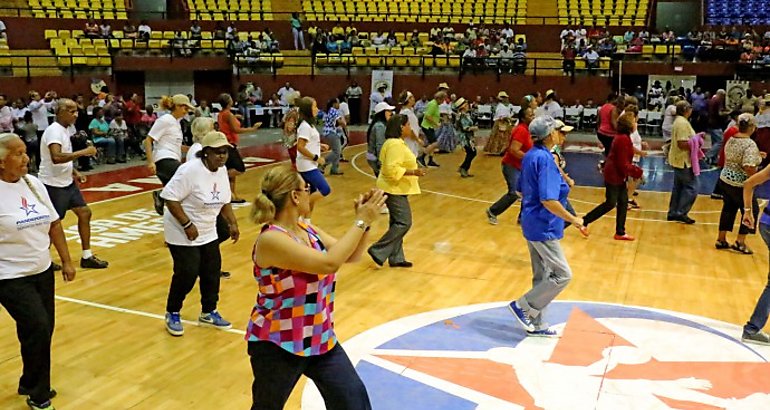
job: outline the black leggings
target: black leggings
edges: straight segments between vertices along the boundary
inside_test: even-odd
[[[625,224],[627,212],[628,196],[628,191],[626,185],[616,185],[605,183],[605,202],[600,204],[588,213],[583,219],[586,226],[600,218],[614,208],[616,208],[616,235],[625,235]]]
[[[461,169],[468,171],[474,158],[476,157],[477,153],[476,149],[472,142],[463,147],[466,153],[465,158],[463,162],[460,166]]]
[[[719,190],[723,197],[723,205],[720,216],[719,227],[719,231],[725,232],[732,232],[736,216],[739,210],[741,214],[740,226],[738,233],[741,235],[751,234],[755,233],[755,227],[750,228],[743,224],[742,220],[744,213],[743,188],[730,185],[720,179],[717,184]],[[752,211],[755,223],[756,224],[759,208],[755,194],[752,198]]]

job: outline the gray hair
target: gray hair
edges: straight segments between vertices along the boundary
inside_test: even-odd
[[[67,98],[61,98],[55,102],[56,105],[54,111],[56,115],[59,115],[62,110],[66,109],[67,105],[72,105],[77,106],[77,104],[74,100]]]
[[[191,127],[191,131],[194,143],[200,143],[204,136],[208,133],[214,130],[214,121],[212,118],[204,117],[198,117],[192,122]]]
[[[21,139],[18,135],[14,133],[0,133],[0,160],[5,160],[7,155],[8,155],[9,149],[8,147],[9,143],[15,139]]]

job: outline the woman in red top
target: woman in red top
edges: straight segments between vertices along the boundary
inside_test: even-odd
[[[628,195],[626,181],[630,178],[640,179],[642,175],[642,169],[633,164],[634,149],[629,135],[634,131],[636,126],[634,113],[626,112],[617,119],[617,134],[614,138],[603,171],[605,182],[605,202],[599,205],[588,213],[583,219],[583,225],[587,227],[591,223],[597,220],[614,208],[616,208],[616,232],[613,239],[620,240],[633,241],[635,238],[625,232],[625,224],[627,211]]]
[[[534,111],[530,108],[523,108],[519,113],[519,123],[514,129],[510,137],[507,149],[505,150],[502,162],[502,172],[507,184],[508,190],[499,200],[486,210],[487,217],[490,224],[495,225],[498,223],[497,216],[506,211],[519,197],[517,193],[517,187],[522,165],[522,159],[527,151],[534,145],[529,130],[529,124],[534,118]]]
[[[617,122],[619,117],[625,106],[625,97],[621,95],[617,96],[613,92],[608,99],[608,102],[601,107],[598,113],[599,118],[597,136],[604,148],[604,155],[606,159],[609,155],[613,139],[617,133]]]
[[[223,108],[219,113],[217,119],[220,131],[226,135],[228,141],[232,146],[228,148],[229,152],[227,161],[225,165],[228,171],[228,174],[232,196],[231,203],[245,203],[245,199],[239,197],[236,192],[236,177],[245,172],[245,166],[237,148],[239,141],[239,134],[254,132],[260,127],[261,123],[257,123],[252,127],[242,128],[239,121],[231,111],[233,104],[233,99],[229,94],[224,93],[219,96],[219,102]]]

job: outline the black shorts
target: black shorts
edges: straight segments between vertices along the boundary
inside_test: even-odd
[[[63,220],[68,209],[86,207],[87,205],[77,184],[73,180],[73,183],[66,187],[54,187],[46,185],[45,186],[52,203],[60,219]]]
[[[437,138],[435,129],[421,127],[424,134],[425,134],[428,144],[432,144],[437,142]]]
[[[178,160],[167,158],[166,159],[162,159],[155,162],[156,168],[156,175],[160,180],[163,186],[164,186],[168,183],[175,173],[177,169],[181,164]]]
[[[228,150],[228,158],[226,162],[225,166],[228,170],[233,169],[240,173],[244,173],[246,169],[245,170],[245,165],[239,152],[236,146],[231,146]]]

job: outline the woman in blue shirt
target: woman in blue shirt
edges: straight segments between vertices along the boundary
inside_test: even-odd
[[[89,125],[89,130],[95,146],[104,149],[107,164],[116,164],[116,155],[123,157],[125,156],[124,140],[120,140],[120,144],[111,136],[109,136],[109,123],[105,120],[104,108],[98,107],[93,109],[93,119]]]
[[[522,230],[531,256],[533,276],[533,287],[523,296],[509,304],[509,308],[526,331],[528,336],[545,337],[554,337],[558,334],[548,326],[543,319],[544,309],[567,285],[571,279],[572,273],[560,245],[560,240],[563,236],[565,221],[570,222],[579,229],[583,236],[588,236],[588,230],[583,225],[581,219],[569,213],[564,206],[570,189],[568,184],[561,175],[551,153],[552,148],[560,139],[560,128],[555,120],[549,116],[541,116],[533,120],[528,127],[535,145],[524,155],[519,183],[519,190],[522,194],[521,211]]]

